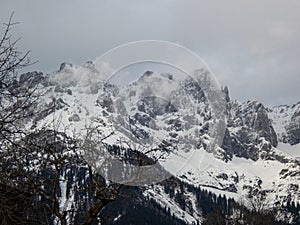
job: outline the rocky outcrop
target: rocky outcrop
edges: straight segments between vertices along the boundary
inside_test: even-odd
[[[270,118],[272,119],[272,122],[276,131],[278,135],[278,140],[281,142],[288,143],[292,145],[294,145],[300,143],[300,102],[297,103],[293,105],[284,105],[276,106],[272,108],[268,109]]]
[[[23,85],[25,84],[28,85],[29,88],[32,88],[41,83],[46,78],[42,75],[44,74],[41,72],[33,71],[35,72],[30,72],[22,74],[19,79],[19,83]]]
[[[72,68],[74,66],[70,63],[65,62],[61,64],[58,72],[64,72],[62,71],[66,72],[70,72],[69,69],[70,68]]]
[[[228,113],[228,125],[223,142],[222,148],[226,149],[227,158],[231,159],[233,155],[240,157],[249,158],[253,160],[257,160],[261,155],[264,155],[271,150],[272,146],[275,147],[278,145],[277,136],[273,127],[271,121],[268,116],[267,109],[260,103],[256,101],[249,101],[242,104],[236,102],[230,103],[230,110]]]
[[[225,94],[225,98],[226,102],[230,102],[229,90],[227,86],[224,86],[222,89],[223,93]]]
[[[77,122],[81,120],[78,114],[74,113],[76,114],[74,114],[67,119],[71,122]]]
[[[288,137],[288,140],[291,145],[294,145],[300,143],[300,110],[298,111],[296,111],[291,118],[290,122],[287,126],[286,129]]]
[[[96,105],[99,106],[103,107],[101,108],[108,110],[106,111],[111,113],[114,112],[113,100],[112,99],[110,93],[104,93],[106,92],[102,93],[98,96],[98,97],[96,101]]]

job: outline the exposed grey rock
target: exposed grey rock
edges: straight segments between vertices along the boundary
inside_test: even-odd
[[[99,84],[93,83],[90,85],[90,88],[91,94],[98,94],[99,88],[101,88],[97,85]]]
[[[63,88],[59,85],[56,85],[54,89],[54,92],[64,93],[65,92]]]
[[[147,71],[138,79],[143,79],[152,75],[153,73],[153,71]]]
[[[34,87],[40,83],[42,83],[42,81],[46,78],[42,75],[44,74],[41,72],[33,71],[35,72],[30,72],[22,74],[19,79],[19,83],[21,84],[25,84],[25,82],[28,86],[30,88]]]
[[[130,90],[129,95],[129,97],[132,97],[136,95],[136,91]]]
[[[67,72],[69,68],[72,68],[74,66],[70,63],[65,62],[61,64],[58,72],[62,72],[63,71]]]
[[[134,125],[131,125],[130,128],[131,131],[134,136],[139,139],[148,139],[150,137],[149,133],[142,129]],[[133,122],[132,124],[134,124]]]
[[[165,123],[169,125],[168,128],[169,131],[181,131],[182,129],[182,124],[180,120],[178,119],[172,119],[164,121],[167,122]]]
[[[94,63],[91,61],[87,61],[83,66],[83,67],[91,69],[94,69],[95,67]]]
[[[120,99],[117,99],[115,105],[117,111],[120,115],[125,116],[128,114],[127,110],[123,103]]]
[[[291,118],[291,120],[287,127],[286,128],[287,133],[288,137],[288,142],[292,145],[294,145],[300,143],[300,110],[298,111],[296,111]]]
[[[173,80],[174,79],[173,74],[169,73],[162,73],[161,76],[170,80]]]
[[[109,112],[111,113],[115,111],[114,109],[113,102],[113,101],[109,93],[105,92],[104,92],[102,93],[98,96],[98,97],[96,101],[96,105],[99,105],[104,108]]]
[[[291,106],[287,105],[274,106],[276,107],[274,107],[269,109],[268,112],[272,119],[272,123],[273,123],[278,136],[278,139],[280,142],[289,143],[292,145],[300,143],[300,102],[299,102]]]
[[[228,87],[226,86],[224,86],[224,88],[222,90],[225,95],[225,98],[226,102],[230,102],[229,91]]]
[[[166,114],[166,113],[177,112],[177,109],[171,103],[164,99],[159,98],[154,96],[148,96],[150,97],[145,97],[138,102],[138,110],[142,112],[147,113],[150,117],[155,118],[156,116]]]
[[[98,73],[98,71],[95,66],[95,65],[92,61],[88,61],[82,66],[88,69],[92,72],[94,73]]]
[[[67,119],[71,122],[77,122],[81,120],[78,114],[74,114]]]
[[[119,89],[116,85],[108,83],[107,81],[105,84],[104,82],[103,90],[101,91],[108,93],[110,93],[113,97],[114,95],[114,97],[118,95],[119,91]]]
[[[68,95],[72,95],[72,90],[71,89],[67,89],[66,92]]]
[[[267,152],[271,151],[272,146],[276,147],[278,143],[276,134],[272,125],[271,121],[268,117],[267,109],[260,103],[255,101],[249,101],[241,105],[237,103],[233,103],[230,112],[228,112],[228,127],[226,131],[222,146],[226,150],[227,154],[226,159],[231,159],[234,155],[240,157],[249,158],[253,160],[257,160],[262,154],[264,158]]]
[[[142,113],[137,113],[132,117],[130,117],[130,124],[136,124],[136,122],[140,123],[142,126],[149,127],[149,124],[151,120],[151,118],[148,114]]]
[[[206,98],[204,93],[200,85],[202,85],[191,78],[189,77],[185,79],[182,84],[182,87],[186,93],[186,95],[191,96],[198,102],[207,102],[207,98]]]
[[[47,104],[47,103],[41,106],[41,108],[35,116],[34,121],[39,121],[43,119],[47,116],[56,111],[62,109],[66,107],[69,107],[69,105],[64,102],[61,98],[55,99],[57,98],[52,98],[51,102]]]

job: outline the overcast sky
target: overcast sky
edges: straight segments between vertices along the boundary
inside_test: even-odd
[[[300,100],[300,0],[206,0],[147,0],[56,0],[46,1],[38,0],[0,0],[0,22],[6,22],[11,12],[15,11],[14,20],[20,22],[13,32],[16,37],[23,36],[19,46],[23,50],[32,49],[31,59],[40,61],[30,69],[51,72],[57,70],[61,62],[70,62],[76,64],[82,64],[89,60],[93,60],[110,49],[124,43],[147,39],[155,39],[175,42],[191,49],[201,56],[212,69],[221,85],[228,85],[232,98],[241,101],[256,99],[270,105],[287,103],[291,104]]]

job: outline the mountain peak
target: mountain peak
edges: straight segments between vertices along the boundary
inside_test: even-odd
[[[58,71],[59,72],[66,71],[73,67],[73,64],[67,62],[63,62],[63,64],[62,62]]]

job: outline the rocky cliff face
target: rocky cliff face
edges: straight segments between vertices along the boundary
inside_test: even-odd
[[[300,109],[299,109],[292,115],[290,123],[286,126],[286,129],[288,138],[288,142],[292,145],[294,145],[300,143]]]
[[[257,160],[261,157],[264,157],[270,151],[272,147],[276,147],[278,143],[277,140],[277,136],[275,132],[270,119],[269,120],[267,109],[261,103],[254,101],[249,101],[242,104],[235,102],[228,102],[229,108],[228,113],[227,128],[225,137],[223,143],[222,147],[226,150],[228,158],[230,159],[234,156],[249,158],[253,160]]]
[[[279,141],[293,145],[300,143],[300,102],[291,106],[285,105],[275,107],[271,109],[269,109],[269,115],[272,120],[279,137]]]

